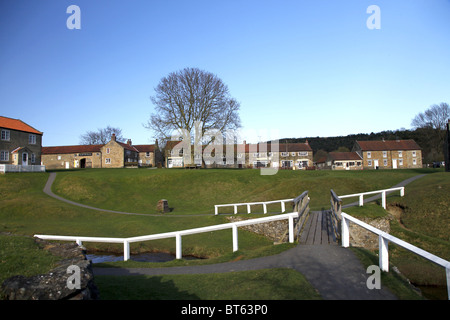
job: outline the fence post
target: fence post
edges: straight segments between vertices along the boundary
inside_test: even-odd
[[[283,201],[281,201],[281,211],[282,213],[285,212],[285,202]]]
[[[289,216],[289,242],[292,243],[294,242],[294,223],[293,216]]]
[[[82,246],[82,241],[78,239],[76,239],[76,242],[78,246]]]
[[[250,214],[251,212],[251,205],[249,204],[247,204],[247,213]]]
[[[403,197],[405,193],[405,190],[404,189],[406,188],[402,187],[400,191],[400,196]]]
[[[341,218],[341,233],[342,247],[349,247],[349,222],[343,215]]]
[[[447,288],[448,296],[448,300],[450,300],[450,268],[446,268],[446,272]]]
[[[382,194],[382,206],[386,211],[386,191],[383,191]]]
[[[130,251],[129,242],[125,240],[124,241],[124,261],[126,261],[130,259]]]
[[[216,204],[215,207],[215,215],[218,215],[218,208]]]
[[[232,229],[233,248],[233,252],[239,251],[238,250],[238,230],[236,224],[233,224]]]
[[[234,214],[237,214],[237,205],[234,205]]]
[[[177,233],[176,236],[176,259],[181,259],[182,257],[182,244],[181,237],[180,233]]]
[[[263,209],[265,215],[267,212],[267,207],[266,203],[263,203]]]
[[[389,241],[386,239],[381,236],[383,235],[379,235],[379,266],[382,271],[388,272],[389,270],[389,264],[388,249],[388,245]]]
[[[359,206],[363,206],[363,197],[364,197],[362,193],[359,197]]]

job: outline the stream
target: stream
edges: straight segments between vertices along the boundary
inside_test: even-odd
[[[146,253],[134,254],[130,255],[130,260],[142,262],[165,262],[170,261],[175,259],[175,255],[167,253],[159,252],[152,253]],[[123,254],[116,254],[105,252],[96,252],[93,254],[86,254],[86,258],[92,261],[93,264],[97,263],[108,262],[123,261]],[[184,256],[183,255],[183,259],[191,260],[192,259],[200,259],[196,257]]]

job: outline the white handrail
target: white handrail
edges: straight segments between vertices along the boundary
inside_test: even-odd
[[[119,243],[123,243],[124,247],[124,261],[129,260],[130,256],[129,244],[135,242],[169,238],[176,238],[176,259],[182,259],[182,253],[181,236],[226,229],[232,229],[233,248],[233,252],[238,251],[238,237],[237,228],[242,226],[280,220],[288,219],[289,237],[289,242],[294,243],[294,218],[298,218],[298,213],[296,212],[281,214],[262,218],[252,219],[223,224],[172,232],[150,235],[125,238],[90,237],[80,236],[41,235],[35,235],[36,238],[51,240],[74,241],[81,246],[83,241],[88,242],[98,242]]]
[[[221,207],[228,207],[233,206],[234,208],[234,214],[237,214],[237,207],[240,206],[247,206],[247,213],[251,213],[251,206],[254,205],[263,205],[263,211],[265,215],[267,212],[267,204],[277,203],[281,203],[281,212],[285,212],[285,203],[287,202],[291,202],[295,199],[283,199],[281,200],[277,200],[258,202],[239,203],[229,204],[224,204],[214,205],[215,209],[215,215],[218,215],[218,208]]]
[[[350,221],[378,235],[379,237],[379,265],[382,270],[388,272],[389,270],[388,243],[392,242],[404,248],[437,264],[445,268],[446,272],[448,298],[450,301],[450,262],[415,246],[376,228],[353,217],[343,212],[341,213],[342,221],[342,247],[349,247],[349,221]]]
[[[398,190],[400,190],[400,196],[403,197],[405,193],[404,188],[405,187],[394,187],[396,188],[392,188],[386,189],[373,191],[360,193],[346,195],[338,196],[340,199],[354,197],[359,197],[359,206],[363,206],[364,200],[363,200],[365,195],[376,194],[381,193],[382,195],[382,206],[385,210],[386,208],[386,193]]]

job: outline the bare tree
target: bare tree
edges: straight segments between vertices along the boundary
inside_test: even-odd
[[[162,141],[168,141],[175,130],[185,130],[191,134],[204,136],[206,132],[213,129],[222,132],[229,130],[234,130],[240,127],[240,118],[238,114],[240,105],[235,99],[231,97],[227,86],[214,74],[200,70],[196,68],[186,68],[180,71],[170,73],[167,77],[162,78],[155,90],[156,94],[150,98],[155,107],[155,113],[151,115],[150,119],[145,127],[154,131],[157,138]],[[199,124],[199,129],[195,127]],[[197,130],[202,132],[193,132]]]
[[[446,132],[446,125],[450,116],[450,108],[448,104],[443,102],[438,105],[433,105],[428,109],[425,112],[417,114],[412,121],[411,125],[421,132],[426,136],[431,148],[430,149],[430,159],[426,159],[427,161],[434,160],[440,160],[443,156],[442,150]]]
[[[114,128],[110,126],[105,127],[107,128],[99,129],[96,131],[88,131],[84,134],[80,136],[80,144],[87,145],[105,144],[111,140],[112,134],[115,134],[116,138],[116,141],[122,142],[126,141],[125,140],[122,135],[122,130],[119,128]]]

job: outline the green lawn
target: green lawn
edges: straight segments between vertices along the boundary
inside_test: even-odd
[[[448,260],[448,193],[449,187],[446,173],[429,170],[393,170],[346,172],[320,171],[279,171],[275,176],[261,176],[258,170],[191,170],[101,169],[58,172],[53,191],[64,197],[100,208],[153,214],[158,200],[164,198],[168,200],[173,212],[160,216],[123,215],[86,209],[68,204],[49,197],[42,190],[50,173],[23,173],[0,175],[0,232],[9,232],[20,235],[48,234],[117,237],[126,237],[158,233],[199,227],[227,222],[225,215],[213,216],[214,204],[294,198],[308,189],[313,209],[329,208],[329,189],[334,189],[338,195],[388,188],[408,178],[421,173],[433,173],[406,188],[406,197],[390,196],[387,202],[399,202],[408,208],[401,222],[408,227],[393,225],[393,232],[403,239],[403,235],[414,244]],[[276,253],[289,247],[289,245],[275,246],[267,238],[239,230],[239,252],[232,253],[231,230],[213,232],[183,237],[183,255],[191,254],[211,258],[207,260],[189,262],[185,260],[170,262],[165,265],[189,264],[227,261],[237,258],[247,258]],[[175,243],[174,239],[168,239],[131,244],[132,253],[148,251],[175,252]],[[111,244],[83,243],[89,251],[97,250],[122,252],[122,246]],[[203,298],[203,294],[215,296],[211,293],[195,292],[181,284],[186,280],[174,278],[166,280],[177,284],[181,291]],[[439,210],[427,210],[429,224],[415,221],[421,218],[422,206],[436,208],[437,203]],[[2,271],[17,265],[13,258],[1,258]],[[282,279],[291,279],[284,269],[277,272]],[[52,264],[51,260],[41,263],[44,268],[33,271],[44,270]],[[271,213],[279,212],[279,205],[268,208]],[[405,257],[393,249],[393,262],[396,257]],[[439,220],[447,225],[433,221],[434,214],[439,214]],[[15,251],[21,255],[27,249],[18,247]],[[26,259],[21,262],[24,266],[35,262]],[[374,214],[380,214],[374,205],[370,211]],[[12,272],[23,273],[22,269],[18,268]],[[243,292],[237,296],[245,297],[247,293]],[[159,281],[154,279],[141,279],[147,281]],[[433,202],[427,198],[433,194]],[[134,262],[125,262],[131,266]],[[308,298],[315,299],[313,294]],[[243,277],[250,280],[249,275]]]
[[[330,189],[334,189],[338,195],[388,188],[403,180],[418,174],[421,170],[351,171],[304,171],[280,170],[277,174],[268,176],[261,175],[259,170],[219,169],[196,170],[170,169],[149,170],[145,169],[94,169],[90,170],[70,171],[59,172],[53,188],[54,192],[68,199],[100,208],[130,212],[149,213],[156,213],[156,205],[159,199],[167,199],[173,214],[214,214],[214,204],[221,204],[263,201],[294,198],[307,190],[311,199],[311,209],[329,208]],[[269,211],[280,212],[280,204],[270,206]],[[222,208],[219,212],[232,213],[233,208]],[[244,205],[240,212],[247,212]]]
[[[267,269],[217,274],[173,275],[151,276],[131,276],[127,277],[105,276],[97,276],[95,281],[101,290],[101,299],[110,300],[236,300],[314,300],[321,299],[318,293],[300,273],[292,269]]]

